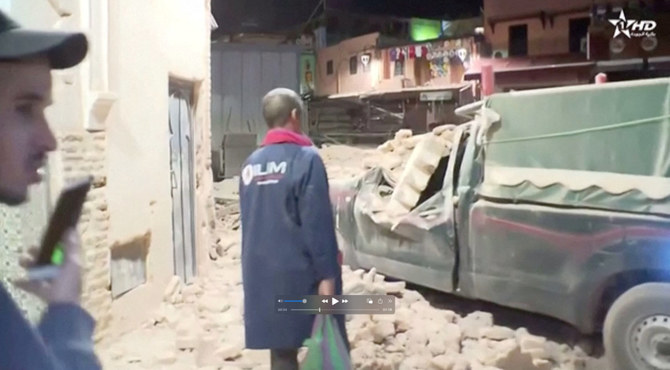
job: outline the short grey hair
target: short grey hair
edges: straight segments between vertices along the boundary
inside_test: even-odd
[[[297,110],[298,115],[302,114],[304,109],[301,97],[294,90],[283,88],[276,88],[266,94],[262,101],[262,109],[264,118],[267,124],[271,128],[276,127],[280,127],[286,124],[293,110]]]

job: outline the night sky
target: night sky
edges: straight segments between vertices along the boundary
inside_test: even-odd
[[[328,8],[348,10],[358,13],[370,14],[389,15],[408,18],[414,17],[448,19],[474,17],[479,15],[482,4],[482,0],[326,0],[326,4]]]
[[[298,27],[306,21],[319,4],[321,0],[212,0],[212,11],[220,27],[219,33],[237,33],[246,30],[250,32],[276,32]],[[453,19],[479,16],[483,0],[325,0],[327,9],[364,14],[388,15],[406,18],[415,17],[445,19]],[[316,15],[323,13],[321,6]]]

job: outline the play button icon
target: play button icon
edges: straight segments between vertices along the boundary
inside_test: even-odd
[[[332,305],[334,305],[340,302],[339,301],[339,300],[335,298],[332,298]]]

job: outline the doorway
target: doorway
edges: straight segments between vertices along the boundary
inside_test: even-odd
[[[193,110],[193,85],[185,83],[171,81],[169,89],[169,121],[170,143],[170,175],[172,202],[172,219],[174,258],[174,273],[186,284],[191,283],[196,274],[195,231],[194,212],[195,208],[194,179]]]
[[[430,82],[432,76],[431,75],[430,61],[426,59],[422,58],[416,58],[414,61],[414,77],[416,86],[423,86],[429,82]]]

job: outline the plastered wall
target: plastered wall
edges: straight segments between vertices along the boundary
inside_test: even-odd
[[[208,267],[207,251],[214,218],[211,175],[209,94],[210,78],[209,0],[164,0],[160,2],[127,0],[12,1],[11,14],[24,25],[50,29],[85,30],[91,44],[91,52],[84,63],[68,71],[54,72],[54,106],[48,109],[48,117],[59,140],[60,149],[49,160],[49,189],[53,200],[67,180],[86,174],[94,174],[95,183],[82,216],[80,228],[86,260],[84,304],[98,321],[98,339],[111,327],[123,331],[136,326],[151,315],[159,305],[166,285],[174,273],[168,113],[168,88],[171,81],[190,84],[194,94],[193,142],[194,146],[195,230],[197,266],[200,271]],[[145,284],[112,301],[110,290],[110,248],[150,235],[146,262],[147,280]]]

